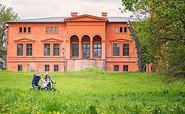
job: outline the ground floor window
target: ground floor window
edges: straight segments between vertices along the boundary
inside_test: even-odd
[[[18,71],[22,71],[22,65],[20,63],[18,66]]]
[[[54,71],[57,72],[58,70],[58,65],[54,65]]]
[[[128,65],[123,65],[123,71],[128,71]]]
[[[119,71],[119,65],[114,65],[114,71]]]
[[[49,71],[49,65],[45,65],[45,71]]]

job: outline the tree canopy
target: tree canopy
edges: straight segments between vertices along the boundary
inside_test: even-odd
[[[1,58],[5,59],[6,57],[6,21],[14,19],[17,19],[18,18],[18,14],[14,12],[12,8],[11,7],[7,8],[6,5],[4,5],[0,4],[0,58]]]
[[[137,34],[140,38],[141,43],[144,53],[144,61],[147,63],[152,63],[157,65],[157,67],[158,71],[165,74],[174,76],[179,77],[185,77],[185,22],[185,1],[183,0],[122,0],[123,5],[125,9],[134,12],[134,14],[138,17],[142,17],[140,21],[135,23],[135,28],[134,28]]]

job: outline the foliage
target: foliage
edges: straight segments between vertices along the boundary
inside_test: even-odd
[[[8,8],[4,5],[0,4],[0,58],[2,57],[4,60],[6,57],[6,21],[13,19],[17,19],[18,18],[18,14],[14,12],[12,8],[10,7]]]
[[[145,18],[142,18],[142,21],[136,23],[135,30],[140,38],[142,43],[141,43],[146,50],[145,51],[145,58],[146,56],[150,57],[153,56],[150,60],[145,59],[145,60],[153,63],[157,63],[159,71],[165,74],[166,74],[179,77],[185,77],[185,59],[182,58],[185,56],[184,50],[185,40],[185,1],[183,0],[132,0],[134,1],[126,0],[122,0],[123,6],[125,6],[125,10],[129,10],[135,12],[138,16],[136,17],[141,17],[141,15],[145,14]]]
[[[173,86],[166,86],[166,84],[161,81],[164,78],[168,78],[170,77],[165,77],[151,73],[142,73],[134,72],[136,73],[116,72],[106,72],[101,70],[91,69],[87,69],[82,71],[69,72],[65,72],[61,73],[60,72],[50,73],[51,77],[56,83],[56,88],[61,92],[41,91],[32,91],[28,89],[31,87],[31,80],[34,72],[14,72],[0,71],[0,84],[1,82],[0,91],[0,113],[12,113],[16,114],[25,113],[47,113],[60,114],[58,113],[69,114],[73,113],[77,114],[82,113],[89,114],[118,113],[116,114],[131,113],[139,113],[150,114],[154,113],[175,114],[185,114],[185,93],[184,88],[177,90],[176,87],[178,88],[181,83],[182,85],[182,80],[178,80],[174,82]]]

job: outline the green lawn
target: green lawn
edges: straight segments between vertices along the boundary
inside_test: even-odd
[[[28,89],[31,88],[31,83],[33,72],[14,72],[0,71],[0,113],[18,113],[16,114],[25,113],[48,113],[77,114],[81,113],[88,114],[122,114],[126,113],[133,114],[138,114],[142,113],[147,114],[185,114],[185,88],[179,89],[183,82],[179,80],[172,84],[165,84],[162,80],[168,77],[163,77],[159,75],[152,73],[119,73],[107,72],[99,70],[91,69],[85,69],[87,70],[72,72],[50,73],[52,79],[57,82],[56,87],[61,93],[49,91],[32,91]]]

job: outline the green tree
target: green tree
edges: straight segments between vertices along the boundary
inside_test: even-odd
[[[7,27],[6,21],[13,20],[11,19],[16,19],[18,18],[18,14],[14,12],[12,8],[11,7],[7,8],[6,5],[4,5],[0,4],[0,58],[6,59],[6,32],[7,30],[6,25]]]
[[[179,77],[185,77],[185,22],[185,1],[183,0],[122,0],[122,4],[126,10],[132,11],[135,15],[141,19],[140,22],[135,23],[135,30],[140,39],[142,47],[145,48],[144,54],[143,54],[145,63],[146,62],[151,62],[158,65],[157,67],[159,71],[160,72],[165,74],[174,76]]]

